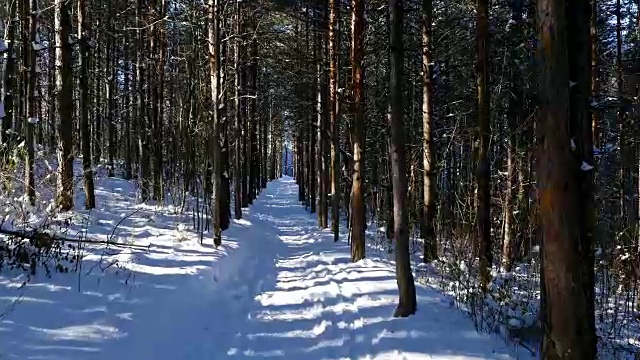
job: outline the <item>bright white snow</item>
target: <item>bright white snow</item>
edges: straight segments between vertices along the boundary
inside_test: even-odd
[[[98,203],[109,205],[94,214],[94,224],[89,227],[88,233],[109,234],[108,228],[121,222],[114,236],[150,247],[149,251],[130,249],[114,250],[105,256],[110,260],[119,259],[120,270],[115,265],[103,272],[96,265],[109,263],[95,254],[85,259],[81,272],[55,275],[50,280],[40,275],[21,290],[22,278],[0,277],[0,315],[9,310],[0,325],[0,359],[140,359],[158,360],[247,358],[321,359],[495,359],[512,358],[505,345],[489,335],[477,333],[469,320],[444,297],[433,289],[418,285],[419,307],[417,314],[405,320],[391,317],[398,298],[393,264],[385,260],[369,259],[354,264],[349,262],[349,248],[344,242],[334,243],[330,232],[317,230],[316,219],[297,203],[297,189],[291,177],[270,183],[241,221],[236,221],[224,232],[223,247],[214,249],[208,236],[204,246],[199,245],[196,234],[189,230],[191,218],[174,214],[170,210],[135,204],[135,190],[129,181],[102,178],[97,184]]]

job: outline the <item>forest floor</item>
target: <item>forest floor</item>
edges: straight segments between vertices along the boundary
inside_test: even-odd
[[[190,230],[192,218],[171,206],[136,205],[134,182],[111,178],[99,178],[96,185],[98,210],[74,212],[71,229],[85,231],[89,238],[129,244],[125,247],[84,247],[80,271],[47,275],[41,272],[27,281],[24,273],[14,270],[0,273],[0,359],[146,359],[161,360],[238,358],[379,359],[511,359],[518,355],[495,336],[477,333],[472,323],[447,297],[430,287],[417,284],[419,308],[416,315],[406,319],[395,319],[391,316],[398,300],[393,262],[374,257],[350,264],[349,246],[344,241],[333,243],[331,232],[318,230],[315,219],[297,202],[297,188],[293,179],[285,177],[269,184],[240,220],[234,221],[224,234],[222,247],[215,249],[206,233],[202,245],[197,234]]]

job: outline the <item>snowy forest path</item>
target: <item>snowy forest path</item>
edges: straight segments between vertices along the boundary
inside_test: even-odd
[[[212,324],[216,334],[211,339],[217,344],[214,358],[220,358],[349,359],[371,358],[384,359],[489,359],[511,358],[510,352],[503,344],[487,335],[477,333],[468,319],[445,297],[431,289],[419,286],[418,291],[420,308],[417,315],[408,319],[395,319],[391,317],[397,301],[397,287],[393,263],[378,259],[368,259],[355,263],[350,262],[349,247],[344,242],[334,243],[330,230],[319,230],[315,219],[298,201],[298,189],[293,179],[286,177],[270,183],[250,209],[246,218],[252,228],[251,234],[262,234],[243,246],[243,264],[236,278],[224,286],[229,291],[219,299],[223,324]]]
[[[114,359],[171,360],[257,359],[266,358],[293,359],[506,359],[513,354],[501,340],[476,332],[470,320],[454,307],[451,299],[428,287],[417,284],[418,313],[406,319],[394,319],[392,315],[397,301],[397,287],[394,264],[370,252],[367,259],[354,263],[350,262],[350,250],[346,241],[334,242],[330,230],[319,230],[316,218],[298,202],[298,189],[293,178],[285,177],[271,182],[223,235],[223,245],[215,249],[208,237],[202,245],[193,231],[177,230],[179,223],[187,227],[190,220],[165,209],[135,204],[135,190],[127,181],[107,179],[98,199],[103,204],[110,198],[115,203],[99,215],[100,224],[110,219],[118,219],[134,210],[136,214],[122,223],[123,231],[147,250],[115,252],[111,258],[121,260],[122,270],[108,269],[77,277],[66,274],[32,279],[22,296],[22,300],[0,324],[0,359],[19,359],[110,360]],[[21,278],[0,277],[0,305],[14,301]],[[83,270],[104,261],[99,252],[84,261]],[[116,198],[112,195],[119,188],[123,196]],[[92,234],[105,229],[93,227]]]

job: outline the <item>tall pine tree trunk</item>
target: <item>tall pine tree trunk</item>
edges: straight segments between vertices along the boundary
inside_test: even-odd
[[[477,157],[476,173],[477,189],[477,204],[476,202],[479,258],[480,259],[479,270],[480,279],[483,290],[488,286],[490,279],[490,274],[492,263],[491,232],[490,201],[491,203],[490,192],[491,170],[489,158],[489,148],[491,135],[490,123],[489,75],[488,52],[488,16],[489,11],[488,0],[477,0],[476,39],[477,63],[476,67],[477,77],[477,97],[478,137],[475,144]]]
[[[589,324],[590,320],[589,289],[585,287],[588,282],[583,256],[584,232],[586,228],[581,207],[584,195],[591,196],[581,190],[581,174],[582,155],[575,153],[571,146],[570,119],[569,67],[567,60],[567,38],[564,0],[539,0],[538,5],[539,35],[540,42],[539,91],[538,131],[539,147],[537,166],[538,187],[543,243],[543,270],[545,332],[543,342],[543,359],[595,359],[594,346],[590,344],[585,345],[585,339],[595,339],[595,335]],[[571,16],[583,16],[571,12]]]
[[[23,84],[26,94],[25,98],[26,102],[25,106],[27,119],[24,127],[26,148],[25,157],[25,193],[31,206],[35,205],[36,195],[35,190],[34,167],[34,162],[35,128],[39,121],[36,106],[36,79],[37,75],[36,68],[37,53],[31,44],[35,44],[36,39],[37,17],[37,3],[33,0],[23,0],[23,54],[22,52],[24,68]],[[69,210],[73,207],[72,193],[70,203],[67,197],[64,198],[65,202],[59,202],[60,208],[63,212]],[[58,199],[60,199],[60,191],[67,190],[58,188]]]
[[[95,208],[95,201],[94,186],[91,153],[91,139],[89,119],[89,92],[90,88],[89,83],[89,68],[91,53],[91,48],[89,43],[90,35],[90,23],[88,17],[86,6],[86,0],[78,0],[78,33],[80,53],[79,61],[80,63],[80,75],[78,84],[80,93],[80,116],[81,138],[81,144],[83,160],[83,176],[85,196],[85,209],[91,209]]]
[[[351,0],[352,16],[351,22],[352,30],[352,41],[351,58],[352,68],[353,118],[352,140],[353,150],[353,162],[351,212],[352,233],[351,248],[351,260],[355,262],[365,258],[365,223],[364,184],[364,149],[365,145],[364,124],[364,70],[362,62],[364,55],[364,29],[365,25],[364,12],[364,0]]]
[[[213,227],[214,245],[217,246],[221,245],[221,234],[222,188],[221,179],[222,171],[220,122],[218,105],[220,81],[219,80],[219,61],[220,61],[218,29],[218,0],[209,0],[208,5],[208,27],[209,57],[211,89],[212,112],[211,117],[211,137],[208,141],[212,144],[213,169],[212,174],[212,184],[211,215],[213,222]]]
[[[390,65],[389,76],[390,110],[389,117],[391,166],[392,170],[393,202],[394,233],[396,265],[396,275],[399,291],[399,300],[398,305],[394,313],[394,317],[406,317],[415,313],[417,309],[416,289],[411,269],[409,249],[409,228],[406,204],[407,183],[405,169],[405,138],[403,114],[403,75],[404,53],[402,36],[403,32],[403,6],[401,0],[389,0],[390,26]]]
[[[340,184],[340,169],[338,109],[339,109],[338,98],[338,70],[339,48],[338,29],[339,7],[340,7],[339,0],[329,0],[329,51],[329,116],[331,135],[331,169],[330,173],[331,181],[332,207],[332,229],[334,236],[334,241],[338,242],[339,236]]]
[[[71,3],[63,0],[56,0],[55,13],[56,30],[56,80],[57,106],[59,114],[58,139],[58,174],[57,207],[62,211],[67,211],[73,208],[73,143],[73,90],[72,67],[72,49],[69,39],[71,32]],[[32,59],[35,61],[35,54]]]
[[[16,42],[17,14],[17,5],[18,1],[11,1],[9,4],[9,20],[7,24],[5,39],[7,40],[6,61],[4,71],[4,83],[2,95],[2,100],[5,110],[5,116],[2,120],[1,129],[2,142],[7,152],[12,149],[14,144],[9,135],[9,130],[11,130],[16,117],[14,109],[15,73],[15,54],[17,50],[15,46]]]
[[[590,111],[590,95],[592,90],[591,77],[591,36],[590,32],[591,6],[589,2],[584,0],[567,0],[565,17],[567,33],[567,53],[569,82],[576,84],[570,87],[569,93],[570,135],[576,147],[574,151],[575,163],[581,167],[585,164],[594,167],[592,118]],[[583,169],[577,175],[578,196],[579,202],[575,208],[579,218],[579,234],[576,257],[579,263],[580,276],[574,280],[582,291],[582,295],[580,307],[584,312],[579,320],[581,330],[582,350],[585,355],[581,359],[595,359],[597,355],[597,345],[595,319],[595,278],[594,237],[596,229],[596,216],[593,192],[594,170]],[[634,155],[634,161],[632,173],[638,169],[637,159]],[[637,215],[637,198],[632,206]]]
[[[144,38],[146,33],[144,25],[144,13],[143,11],[146,7],[146,0],[138,0],[136,11],[136,22],[138,26],[137,33],[137,46],[136,73],[137,95],[136,103],[137,111],[138,147],[140,156],[139,175],[140,199],[143,202],[148,200],[150,183],[149,154],[148,144],[149,140],[147,110],[145,104],[145,82],[146,75],[144,62],[146,61],[144,57],[145,53],[145,45]]]
[[[241,65],[240,58],[242,49],[240,34],[241,28],[240,24],[241,20],[241,0],[236,0],[235,32],[234,61],[235,76],[234,117],[235,122],[234,127],[234,193],[235,201],[234,205],[235,219],[242,219],[242,199],[243,195],[242,188],[242,148],[241,144],[242,130],[242,113],[240,95],[241,97]]]

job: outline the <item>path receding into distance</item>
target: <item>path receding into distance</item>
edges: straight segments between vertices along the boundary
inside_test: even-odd
[[[76,286],[77,278],[71,275],[35,280],[24,293],[25,299],[0,324],[0,359],[97,359],[168,360],[257,359],[264,358],[305,360],[318,359],[512,359],[516,354],[494,336],[477,333],[469,319],[444,296],[429,287],[417,285],[419,309],[416,315],[405,319],[391,318],[397,302],[397,288],[393,263],[373,257],[357,263],[350,263],[349,247],[345,242],[333,243],[331,232],[318,230],[315,216],[307,213],[297,200],[297,188],[293,179],[286,177],[270,183],[246,213],[244,219],[234,222],[229,230],[224,232],[223,246],[217,250],[194,239],[178,244],[171,237],[172,226],[158,226],[141,232],[136,241],[149,243],[150,251],[130,255],[129,276],[110,274],[92,275],[102,280],[85,279],[81,289]],[[11,279],[1,278],[0,311],[11,295]],[[125,190],[122,202],[128,201]],[[156,222],[165,221],[157,215]]]

